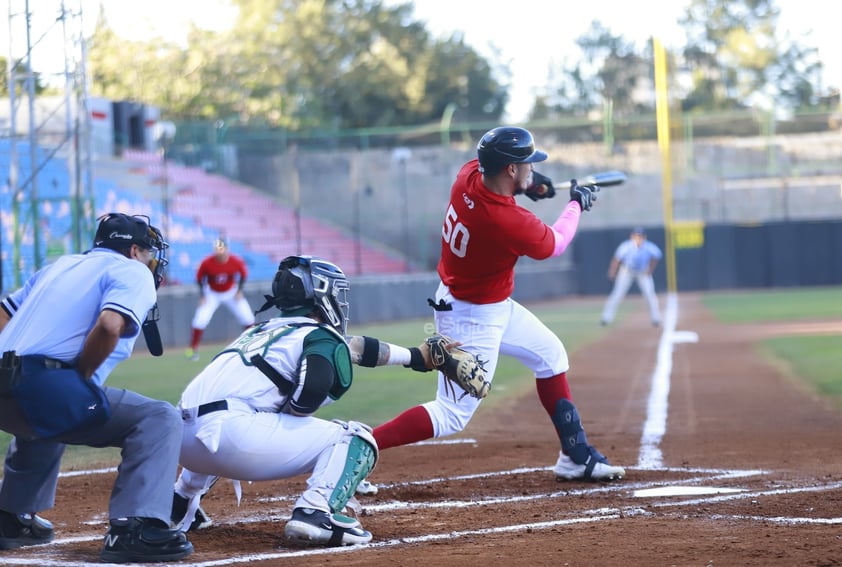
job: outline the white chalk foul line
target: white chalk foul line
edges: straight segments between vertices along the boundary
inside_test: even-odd
[[[754,491],[692,499],[679,499],[649,502],[647,510],[637,506],[595,508],[573,512],[577,515],[547,521],[407,537],[360,546],[341,548],[321,548],[301,550],[289,550],[260,554],[244,555],[209,561],[178,563],[186,567],[215,567],[304,556],[354,552],[365,549],[382,548],[478,535],[547,529],[565,525],[588,523],[634,516],[653,515],[652,508],[663,509],[711,504],[723,501],[807,492],[816,492],[842,489],[842,481],[828,484]],[[418,502],[410,503],[392,502],[364,507],[371,511],[387,511],[395,509],[461,507],[515,503],[536,499],[558,498],[607,492],[628,491],[659,485],[663,482],[620,482],[535,495],[507,497],[493,497],[478,501]],[[87,567],[87,562],[55,560],[54,554],[46,555],[41,551],[69,544],[102,539],[101,534],[54,540],[51,544],[29,548],[35,555],[23,557],[3,557],[4,565],[42,565],[46,567]],[[769,474],[769,471],[759,470],[690,469],[670,468],[664,470],[701,475],[675,481],[670,484],[690,484],[749,477]],[[842,518],[767,517],[752,515],[716,515],[705,517],[749,521],[769,521],[782,524],[816,524],[833,525],[842,524]],[[471,478],[509,474],[521,474],[525,471],[548,470],[547,468],[533,469],[517,469],[477,475],[467,475],[458,478]],[[230,523],[250,523],[239,518]],[[268,521],[266,516],[253,521]],[[272,520],[282,520],[280,515]]]
[[[403,545],[453,539],[470,536],[546,529],[566,525],[587,523],[620,518],[618,513],[601,516],[584,518],[570,518],[558,520],[479,529],[458,531],[388,540],[364,545],[344,547],[321,548],[247,555],[215,560],[196,562],[181,561],[177,564],[181,567],[213,567],[306,556],[359,552],[366,549],[379,549]],[[89,567],[91,563],[74,561],[70,562],[57,560],[45,555],[22,558],[4,558],[4,565],[40,565],[46,567]]]
[[[414,443],[411,445],[444,445],[467,444],[476,444],[479,442],[474,438],[457,438],[455,439],[435,439]],[[66,471],[59,474],[59,478],[67,478],[71,477],[93,475],[98,474],[117,473],[117,467],[107,467],[107,468],[73,471]]]
[[[110,467],[108,468],[104,468],[87,470],[73,471],[69,471],[61,472],[59,475],[60,478],[64,478],[80,476],[96,475],[97,474],[116,473],[118,468],[114,467]]]
[[[379,549],[404,545],[456,539],[470,536],[541,530],[567,525],[591,523],[635,516],[653,516],[653,512],[637,506],[628,506],[619,508],[605,507],[578,512],[579,516],[539,522],[421,535],[378,542],[362,546],[281,551],[269,553],[245,555],[216,560],[196,562],[179,562],[183,567],[214,567],[306,556],[357,552],[368,549]],[[697,499],[655,503],[654,507],[685,507],[736,499],[803,492],[815,492],[842,488],[842,481],[830,484],[786,489],[765,490]],[[727,515],[715,514],[705,518],[728,520],[770,522],[788,525],[807,524],[837,525],[842,524],[842,518],[767,517],[754,515]],[[16,558],[4,558],[4,565],[42,565],[46,567],[84,567],[89,563],[74,561],[70,562],[57,560],[47,555],[39,554],[28,557]],[[72,541],[82,541],[79,537]]]
[[[677,297],[672,293],[667,296],[667,303],[664,315],[663,330],[658,346],[656,367],[652,376],[650,394],[648,399],[646,420],[643,429],[638,464],[641,468],[657,468],[663,465],[663,457],[660,447],[660,442],[666,430],[666,426],[668,407],[668,398],[670,387],[670,375],[672,368],[672,354],[673,344],[670,338],[675,329],[677,318]]]
[[[660,443],[666,431],[670,385],[673,360],[673,350],[675,343],[698,342],[698,335],[691,331],[676,331],[678,315],[678,301],[676,293],[670,293],[667,298],[663,324],[663,331],[658,346],[656,366],[652,376],[650,394],[648,398],[646,420],[644,424],[638,463],[640,469],[657,469],[663,467],[663,458]]]

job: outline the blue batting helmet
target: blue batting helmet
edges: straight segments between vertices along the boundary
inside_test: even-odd
[[[533,136],[528,130],[517,127],[498,127],[489,131],[482,137],[477,146],[477,154],[479,162],[479,171],[486,174],[492,175],[501,171],[508,165],[512,163],[527,163],[540,162],[545,160],[549,157],[545,152],[535,149]]]

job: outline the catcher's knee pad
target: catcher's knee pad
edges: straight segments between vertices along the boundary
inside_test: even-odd
[[[347,503],[354,495],[358,484],[373,470],[379,455],[377,444],[369,428],[360,422],[350,421],[343,424],[346,434],[349,438],[345,466],[328,500],[328,504],[333,512],[341,512]]]
[[[566,399],[562,399],[557,402],[555,411],[551,418],[556,429],[561,442],[562,451],[576,464],[587,464],[591,451],[590,447],[577,410],[573,403]]]

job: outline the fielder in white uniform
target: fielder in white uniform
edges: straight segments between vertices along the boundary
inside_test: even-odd
[[[179,404],[184,426],[180,461],[184,468],[175,485],[172,521],[184,531],[206,527],[211,523],[198,502],[220,476],[239,481],[259,481],[287,478],[310,472],[306,489],[296,502],[284,534],[292,544],[337,546],[367,543],[373,538],[357,521],[341,512],[377,461],[378,449],[369,427],[359,422],[328,421],[312,416],[322,406],[337,400],[352,386],[352,363],[368,366],[401,364],[424,372],[433,366],[419,347],[409,349],[365,337],[346,337],[349,282],[339,267],[323,259],[310,256],[292,256],[282,260],[272,285],[272,294],[258,313],[273,306],[281,310],[280,316],[258,324],[247,330],[213,359],[186,387]]]
[[[636,227],[632,231],[629,239],[622,242],[617,248],[609,264],[608,277],[615,282],[612,291],[606,301],[600,323],[605,326],[613,321],[618,307],[626,295],[632,283],[636,282],[639,289],[647,301],[650,319],[653,326],[660,326],[661,320],[660,312],[652,275],[655,268],[662,257],[662,252],[656,245],[648,240],[644,228]]]

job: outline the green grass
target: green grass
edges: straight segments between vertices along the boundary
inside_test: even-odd
[[[354,387],[339,402],[321,409],[318,415],[323,418],[354,419],[376,426],[409,407],[430,400],[435,394],[435,374],[414,372],[401,367],[355,368]],[[705,294],[703,302],[722,323],[739,323],[842,318],[842,288],[807,288],[782,291],[720,292]],[[842,379],[838,370],[842,365],[842,351],[839,336],[800,336],[765,340],[758,348],[758,352],[821,395],[832,396],[842,408]],[[200,350],[201,361],[197,363],[186,360],[182,349],[170,349],[161,357],[153,357],[140,351],[117,367],[108,381],[108,385],[130,389],[152,397],[176,403],[184,387],[223,345],[204,345]],[[561,338],[570,354],[585,345],[602,337],[608,330],[598,325],[601,303],[592,301],[573,301],[532,305],[530,309]],[[527,370],[511,358],[502,357],[498,365],[491,396],[483,404],[483,411],[533,388],[534,384]],[[405,346],[417,345],[432,331],[430,318],[392,323],[352,327],[349,333],[376,337]],[[118,449],[104,449],[69,446],[62,465],[65,469],[116,464],[119,459]],[[0,451],[5,452],[11,437],[0,431]],[[629,308],[628,304],[620,309],[619,318],[624,317]]]
[[[766,323],[818,319],[830,320],[842,318],[842,287],[804,288],[784,290],[718,293],[704,295],[703,302],[719,320],[725,323]],[[842,335],[800,335],[791,337],[782,337],[764,340],[757,347],[757,352],[772,364],[777,366],[808,390],[831,399],[838,407],[842,408],[842,374],[838,371],[842,366]]]
[[[783,364],[786,373],[800,381],[812,391],[834,400],[838,406],[842,409],[842,381],[839,370],[842,366],[842,348],[840,348],[841,336],[798,336],[796,337],[780,337],[763,341],[759,351],[766,356],[772,357]]]
[[[407,408],[434,399],[436,387],[436,374],[415,372],[401,367],[364,368],[354,367],[354,386],[340,401],[319,410],[318,417],[352,419],[375,425],[388,420]],[[117,367],[107,381],[108,386],[128,389],[176,404],[183,389],[224,344],[202,346],[200,350],[201,359],[198,363],[187,360],[182,349],[168,349],[163,356],[155,358],[140,350]],[[593,302],[581,303],[572,300],[561,303],[533,305],[532,310],[562,339],[569,354],[608,332],[598,325],[600,307]],[[419,345],[432,330],[432,318],[348,328],[351,334],[372,336],[403,346]],[[493,394],[483,404],[484,410],[510,398],[500,393],[519,394],[535,387],[530,372],[513,359],[501,357],[494,379]],[[113,465],[119,461],[119,451],[115,449],[95,449],[86,447],[68,446],[63,463],[64,469]],[[0,431],[0,451],[4,454],[11,437]]]
[[[717,319],[725,323],[742,323],[810,319],[842,318],[842,287],[833,287],[829,288],[802,288],[786,290],[715,293],[706,294],[703,298],[704,305],[712,311]]]

